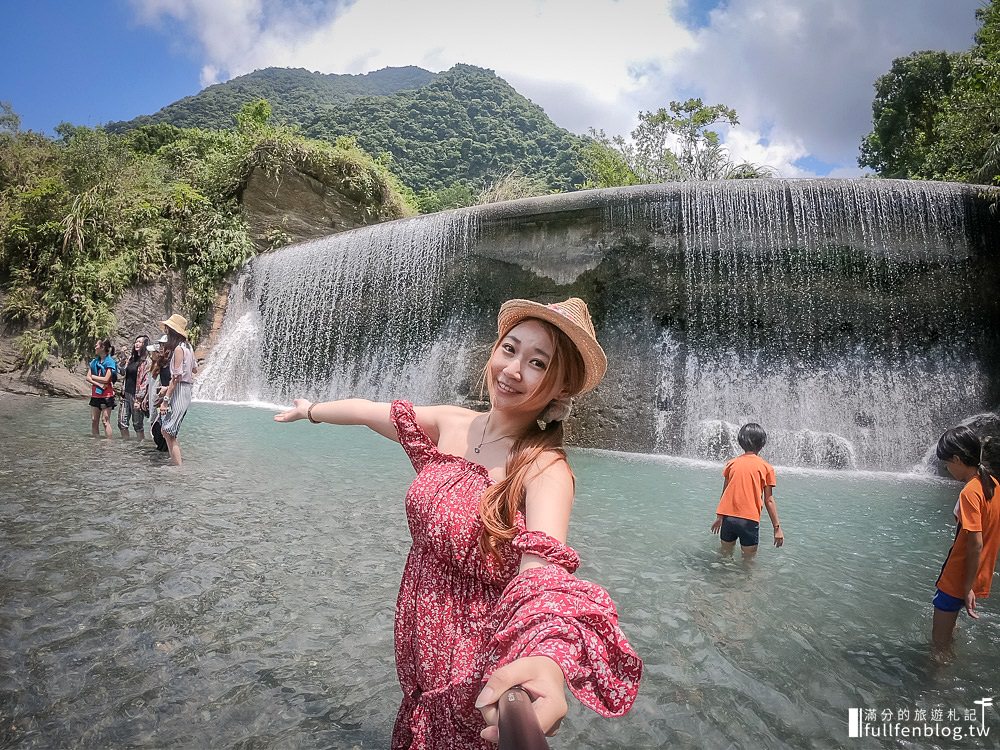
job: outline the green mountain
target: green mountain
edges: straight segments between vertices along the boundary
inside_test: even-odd
[[[139,126],[166,122],[180,127],[231,128],[234,114],[247,102],[264,97],[271,103],[276,121],[298,126],[306,136],[332,141],[350,135],[370,154],[391,154],[391,169],[408,186],[419,192],[461,185],[477,190],[512,170],[540,180],[552,190],[569,190],[584,180],[577,168],[577,153],[583,140],[553,123],[543,110],[489,70],[467,65],[459,65],[437,75],[416,67],[390,68],[362,75],[326,75],[298,69],[268,68],[207,88],[197,95],[180,100],[154,114],[107,125],[108,129],[119,133]]]
[[[271,104],[275,119],[280,122],[300,124],[314,117],[316,112],[333,104],[349,101],[360,96],[384,96],[426,85],[435,78],[435,74],[414,66],[398,68],[388,68],[361,75],[322,74],[299,68],[267,68],[210,86],[193,96],[182,98],[151,115],[141,116],[129,121],[108,123],[104,128],[112,132],[122,132],[145,125],[168,123],[180,127],[196,127],[219,130],[233,127],[236,113],[247,103],[263,98]]]

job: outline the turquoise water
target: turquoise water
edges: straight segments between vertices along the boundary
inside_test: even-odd
[[[254,748],[387,747],[399,694],[392,657],[393,606],[408,542],[402,499],[413,472],[399,446],[362,429],[275,424],[265,409],[196,403],[181,434],[186,466],[172,470],[150,445],[91,439],[86,403],[0,396],[0,747],[181,747]],[[764,545],[753,565],[720,557],[709,528],[721,486],[720,465],[600,452],[572,452],[578,490],[570,540],[584,560],[580,575],[607,586],[619,606],[623,628],[647,664],[639,699],[626,719],[604,720],[574,703],[553,748],[703,747],[716,748],[951,747],[938,741],[848,740],[848,708],[959,710],[997,692],[1000,670],[1000,599],[984,601],[978,624],[962,617],[953,664],[932,666],[927,647],[934,580],[950,544],[957,483],[908,475],[812,473],[779,468],[777,498],[787,542],[780,551]],[[1000,718],[993,712],[985,724],[1000,735]],[[771,540],[766,520],[761,540]]]

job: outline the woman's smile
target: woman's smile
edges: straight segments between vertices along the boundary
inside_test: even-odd
[[[497,389],[501,392],[512,394],[516,394],[520,392],[513,387],[514,386],[509,385],[502,380],[496,380]]]

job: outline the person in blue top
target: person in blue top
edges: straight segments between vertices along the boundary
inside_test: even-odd
[[[92,421],[92,436],[96,437],[100,435],[99,425],[103,423],[105,435],[108,439],[113,437],[111,417],[116,405],[113,384],[117,370],[117,364],[113,357],[115,350],[109,339],[95,341],[95,357],[90,361],[87,382],[91,384],[91,396],[90,401]]]

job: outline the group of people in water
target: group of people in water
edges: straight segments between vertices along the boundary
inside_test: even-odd
[[[180,428],[191,402],[194,379],[198,366],[188,339],[187,320],[176,313],[160,323],[164,333],[155,344],[144,334],[136,336],[129,352],[119,360],[115,358],[115,348],[109,338],[95,341],[95,357],[90,361],[86,379],[91,388],[91,434],[97,438],[103,431],[106,438],[113,438],[112,417],[117,407],[117,425],[122,438],[130,439],[130,427],[141,441],[145,438],[145,420],[149,418],[151,435],[158,449],[168,452],[173,465],[182,465],[182,453],[178,439]]]
[[[395,618],[395,662],[403,695],[392,736],[393,750],[484,748],[498,741],[498,701],[515,685],[528,692],[541,730],[553,735],[567,711],[566,686],[585,705],[605,717],[625,715],[635,700],[644,665],[620,629],[614,603],[603,588],[573,576],[581,560],[567,540],[576,482],[564,448],[564,426],[576,399],[597,387],[608,367],[585,302],[572,298],[550,305],[515,298],[502,304],[497,321],[498,333],[482,375],[491,408],[484,413],[453,405],[417,406],[402,400],[382,404],[359,398],[317,403],[300,398],[273,419],[282,423],[306,420],[312,424],[363,425],[400,444],[417,472],[404,501],[412,542],[403,571]],[[1000,440],[982,440],[968,427],[956,427],[942,435],[936,453],[953,477],[965,483],[955,509],[956,537],[941,572],[934,601],[933,642],[938,649],[949,648],[960,609],[977,618],[977,601],[988,596],[1000,544],[1000,501],[994,498],[1000,473]],[[181,463],[177,434],[190,401],[195,365],[182,317],[175,315],[163,322],[167,340],[144,368],[149,341],[138,336],[123,369],[125,382],[118,424],[125,436],[130,425],[142,436],[142,414],[156,414],[174,462]],[[710,531],[720,535],[722,553],[732,555],[738,541],[747,559],[757,552],[761,511],[766,508],[774,530],[774,545],[781,548],[785,540],[774,499],[775,469],[759,455],[768,438],[760,424],[744,424],[737,438],[744,453],[725,464],[723,490]],[[90,371],[94,435],[102,419],[109,437],[114,398],[110,342],[98,342]],[[169,371],[168,385],[157,377]]]

